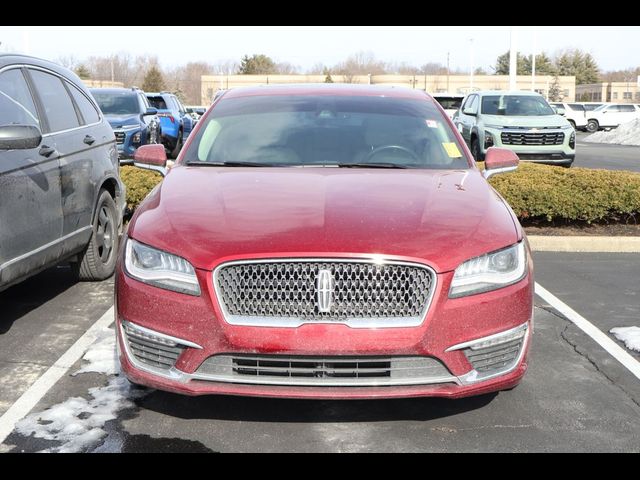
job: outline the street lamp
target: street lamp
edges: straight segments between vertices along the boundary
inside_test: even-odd
[[[474,38],[469,38],[468,40],[470,43],[470,50],[469,48],[470,55],[470,74],[469,78],[470,78],[469,82],[470,86],[469,91],[473,91],[474,81],[474,53],[473,46]]]

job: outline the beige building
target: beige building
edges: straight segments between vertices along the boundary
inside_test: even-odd
[[[636,81],[629,82],[606,82],[591,84],[578,85],[576,88],[576,101],[602,102],[625,103],[640,103],[640,90]]]
[[[484,90],[507,90],[509,86],[509,77],[498,75],[474,75],[473,80],[467,75],[331,75],[334,83],[378,84],[391,85],[425,90],[431,93],[441,93],[445,92],[465,94],[471,91]],[[323,83],[326,75],[208,75],[201,77],[201,91],[202,105],[209,105],[217,90],[249,86],[278,84]],[[563,96],[563,101],[574,101],[576,93],[575,76],[563,76],[558,78],[560,91]],[[535,84],[533,89],[546,97],[554,80],[554,76],[543,75],[535,77]],[[517,90],[532,90],[531,76],[517,76]]]
[[[124,86],[123,82],[99,80],[84,79],[83,82],[87,88],[123,88]]]

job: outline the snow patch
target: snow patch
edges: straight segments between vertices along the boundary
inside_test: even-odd
[[[123,376],[112,377],[106,386],[91,388],[88,392],[92,398],[88,400],[81,397],[72,397],[41,412],[31,414],[19,422],[16,426],[16,431],[24,436],[33,435],[37,438],[54,441],[61,442],[61,445],[44,450],[44,452],[55,452],[66,453],[81,452],[98,442],[108,434],[103,427],[107,421],[116,419],[119,411],[125,409],[134,407],[133,399],[143,397],[148,392],[134,388]]]
[[[631,327],[620,327],[612,328],[610,331],[617,339],[623,342],[628,349],[633,350],[640,352],[640,327],[633,326]]]
[[[584,139],[585,142],[594,143],[598,143],[615,144],[640,146],[640,118],[619,125],[616,129],[614,129],[608,132],[604,131],[600,131],[592,134]]]
[[[83,373],[99,373],[107,375],[116,375],[119,371],[119,365],[117,357],[115,342],[115,333],[113,329],[109,328],[104,328],[99,334],[94,344],[88,349],[82,359],[89,363],[84,365],[77,371],[71,375],[74,376]]]

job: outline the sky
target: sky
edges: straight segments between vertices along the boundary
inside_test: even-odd
[[[320,62],[330,66],[344,60],[348,55],[362,51],[373,53],[378,60],[404,62],[418,66],[431,62],[446,64],[449,52],[451,68],[468,70],[470,65],[484,68],[490,73],[497,56],[509,49],[512,26],[489,26],[353,27],[289,26],[279,27],[205,26],[192,27],[132,26],[125,27],[93,26],[49,27],[39,26],[0,26],[0,50],[27,53],[54,61],[71,55],[80,60],[93,55],[104,56],[125,51],[133,55],[149,54],[156,55],[164,67],[172,67],[191,61],[205,61],[213,63],[230,59],[238,61],[245,54],[264,53],[278,62],[287,62],[300,67],[303,71]],[[611,27],[577,26],[514,27],[518,50],[527,54],[543,51],[551,55],[561,49],[574,47],[590,52],[604,71],[640,66],[640,27],[616,26]],[[174,40],[158,34],[169,29]]]

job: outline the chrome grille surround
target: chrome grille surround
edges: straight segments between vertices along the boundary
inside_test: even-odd
[[[126,136],[126,133],[122,131],[115,131],[114,134],[116,138],[116,142],[119,146],[120,145],[124,144]]]
[[[501,143],[504,145],[525,145],[530,146],[561,145],[564,143],[565,135],[563,131],[527,130],[521,131],[515,130],[501,131]]]
[[[439,360],[430,357],[342,356],[322,357],[316,356],[264,355],[225,354],[210,357],[190,376],[190,380],[199,380],[230,383],[273,385],[339,387],[417,385],[452,383],[457,383],[457,380]]]
[[[434,270],[424,264],[367,258],[359,259],[319,258],[283,258],[279,259],[256,259],[228,262],[220,265],[213,271],[213,282],[219,305],[227,322],[234,325],[294,328],[307,323],[334,323],[345,324],[353,328],[374,328],[413,327],[422,324],[427,313],[436,287],[437,278]],[[316,275],[322,270],[331,270],[335,280],[333,307],[327,312],[320,312],[317,303]]]

